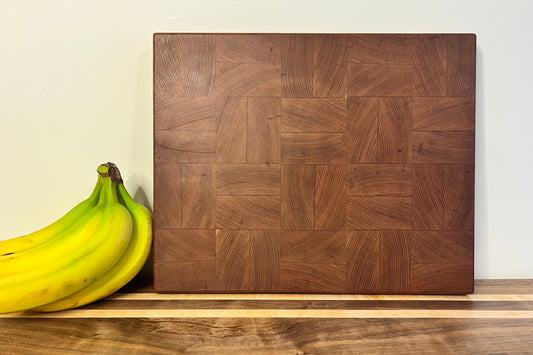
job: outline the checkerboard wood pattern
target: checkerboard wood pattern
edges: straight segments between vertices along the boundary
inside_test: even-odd
[[[154,283],[157,292],[330,293],[409,293],[464,294],[473,291],[474,163],[476,35],[466,34],[187,34],[155,33],[154,37]]]

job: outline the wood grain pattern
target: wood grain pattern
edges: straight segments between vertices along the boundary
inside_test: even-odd
[[[122,294],[92,306],[78,310],[78,312],[69,312],[70,318],[76,318],[75,314],[84,315],[88,318],[94,318],[98,315],[108,318],[126,317],[137,312],[139,318],[154,318],[167,311],[166,318],[172,319],[179,311],[183,312],[182,317],[194,318],[193,312],[198,311],[198,315],[214,319],[225,316],[231,317],[240,313],[241,317],[253,318],[271,311],[270,316],[295,316],[299,313],[301,318],[322,316],[324,318],[370,318],[373,314],[376,318],[381,313],[381,318],[412,318],[417,315],[421,316],[431,312],[428,306],[436,313],[433,317],[448,318],[456,317],[462,314],[472,316],[492,313],[492,317],[508,318],[513,315],[526,318],[533,313],[533,303],[530,295],[494,295],[475,297],[466,300],[459,295],[425,295],[425,298],[416,298],[417,295],[357,295],[353,298],[345,298],[352,295],[331,295],[323,294],[313,295],[291,294],[246,294],[255,297],[243,298],[243,294],[230,293],[220,294],[187,294],[185,298],[178,298],[176,294],[160,294],[156,300],[150,293],[144,294]],[[61,318],[60,316],[49,315],[48,319]],[[202,298],[198,296],[218,296],[215,298]],[[117,314],[113,315],[112,310],[116,310]],[[496,308],[500,312],[493,312]]]
[[[378,150],[378,117],[379,113],[378,108],[378,98],[360,97],[349,97],[347,103],[347,157],[349,162],[354,163],[376,163],[380,162]]]
[[[347,91],[349,96],[412,96],[413,92],[413,68],[409,65],[383,64],[368,64],[348,63]]]
[[[475,92],[475,79],[476,57],[476,36],[472,34],[470,35],[447,35],[447,96],[472,96]]]
[[[345,162],[346,150],[346,139],[344,133],[281,133],[281,153],[282,163],[295,164],[340,164]]]
[[[160,118],[155,122],[154,130],[161,130],[170,129],[186,131],[216,131],[216,107],[217,99],[214,97],[181,97],[169,96],[167,97],[159,98],[157,103],[154,106],[156,110],[155,115]]]
[[[449,130],[453,131],[462,130],[474,130],[475,124],[475,103],[473,97],[418,97],[414,99],[413,114],[413,129],[418,130],[440,130],[444,131]]]
[[[245,63],[263,63],[280,64],[281,56],[281,36],[273,34],[257,34],[253,35],[247,34],[229,34],[225,35],[220,35],[216,36],[216,60],[220,62]]]
[[[217,289],[216,284],[216,261],[180,261],[175,259],[168,262],[162,262],[158,260],[154,260],[154,274],[159,275],[154,281],[154,288],[158,290],[168,290],[173,288],[176,284],[180,285],[181,292],[212,292]],[[169,268],[175,272],[170,273],[166,272]]]
[[[217,184],[217,195],[280,195],[280,165],[258,164],[221,164],[217,166],[217,174],[216,178]]]
[[[410,285],[412,292],[418,293],[459,294],[467,294],[473,292],[473,264],[441,263],[435,264],[413,264],[410,269],[411,271]],[[468,275],[471,277],[464,277]]]
[[[0,346],[4,354],[78,354],[95,353],[102,354],[141,353],[165,354],[188,353],[204,354],[214,352],[218,354],[253,353],[321,353],[352,354],[355,350],[370,354],[383,354],[397,348],[408,354],[434,353],[529,353],[533,345],[533,280],[475,280],[475,293],[471,295],[420,295],[256,294],[157,294],[152,291],[151,278],[131,283],[117,293],[101,301],[75,310],[47,313],[28,312],[0,315]],[[185,273],[175,277],[186,277],[192,275]]]
[[[473,230],[474,222],[474,172],[473,165],[467,164],[462,164],[458,165],[443,165],[443,204],[444,208],[443,221],[443,226],[445,230]]]
[[[315,205],[314,212],[315,217],[314,226],[316,230],[345,230],[345,174],[345,165],[317,165],[315,168],[315,197],[314,201]]]
[[[413,198],[412,225],[414,230],[439,230],[443,228],[443,216],[444,212],[443,199],[443,177],[442,166],[435,164],[413,164]]]
[[[375,64],[411,64],[413,53],[413,41],[409,36],[400,34],[354,34],[347,37],[348,45],[347,61],[356,63]]]
[[[413,131],[413,154],[413,162],[418,163],[474,163],[475,141],[475,135],[473,131]]]
[[[305,35],[288,35],[282,37],[281,48],[282,57],[281,60],[281,92],[283,97],[313,97],[313,58],[314,54],[313,35]]]
[[[320,293],[341,293],[345,288],[345,280],[344,269],[343,265],[333,264],[295,263],[281,263],[280,268],[280,292]]]
[[[177,181],[181,181],[181,170],[179,165],[171,164],[166,164],[160,163],[159,168],[154,173],[154,207],[153,222],[156,229],[171,228],[181,228],[181,183],[176,184],[171,182]]]
[[[282,98],[282,132],[337,132],[341,133],[346,131],[346,98]]]
[[[214,88],[215,70],[215,39],[213,35],[189,34],[178,36],[170,34],[159,34],[154,37],[154,45],[159,47],[162,51],[154,51],[154,66],[156,75],[154,77],[155,96],[156,100],[162,95],[181,96],[211,96]],[[202,60],[197,60],[197,58],[202,58]]]
[[[213,228],[215,223],[215,197],[216,193],[215,182],[215,166],[212,164],[183,164],[182,167],[182,228],[201,229]]]
[[[314,50],[313,65],[313,97],[346,97],[347,90],[346,85],[347,78],[346,73],[345,57],[347,48],[347,38],[344,36],[339,36],[327,34],[314,35],[313,50]]]
[[[354,266],[347,271],[348,286],[352,292],[361,293],[381,293],[385,294],[406,293],[410,290],[410,262],[411,236],[409,231],[395,230],[377,230],[367,231],[347,231],[347,264]]]
[[[347,229],[352,230],[397,229],[403,229],[407,230],[411,229],[411,197],[372,196],[371,197],[363,196],[346,196],[346,202],[347,206],[346,219]]]
[[[414,90],[415,96],[445,96],[447,91],[446,86],[447,54],[447,45],[445,36],[431,36],[427,35],[414,43],[414,53],[413,62],[415,74],[414,81]]]
[[[413,234],[411,251],[412,251],[411,263],[416,264],[429,264],[446,263],[469,264],[473,263],[473,248],[474,236],[472,231],[414,231]]]
[[[243,97],[220,97],[217,102],[217,119],[216,142],[216,163],[246,163],[246,137],[247,115],[247,99]]]
[[[250,274],[249,270],[250,242],[250,238],[249,231],[243,230],[219,230],[216,234],[216,276],[217,282],[216,286],[221,292],[238,291],[249,290],[249,278]]]
[[[344,231],[292,231],[288,232],[282,232],[281,239],[281,251],[280,260],[284,263],[300,263],[323,264],[335,264],[344,265],[345,261],[345,248],[346,244]]]
[[[154,282],[157,292],[179,292],[388,293],[395,294],[468,292],[472,285],[474,205],[476,35],[469,34],[307,34],[176,34],[154,34]]]
[[[229,96],[234,96],[238,97],[243,96],[262,96],[269,97],[281,95],[280,84],[280,66],[271,64],[241,63],[234,63],[218,62],[216,66],[215,91],[215,95],[220,97]]]
[[[181,78],[183,71],[181,66],[184,60],[183,55],[185,53],[183,49],[183,38],[165,34],[154,35],[154,48],[159,48],[154,53],[154,74],[153,78],[154,90],[154,101],[159,103],[162,98],[184,96],[184,82]],[[159,113],[162,110],[156,109]]]
[[[290,164],[281,166],[281,228],[285,230],[305,230],[314,228],[315,175],[315,168],[311,165],[302,165]]]
[[[347,287],[350,292],[357,293],[376,293],[380,288],[381,281],[380,278],[380,266],[379,262],[380,254],[380,238],[379,231],[346,231],[346,271]]]
[[[382,230],[380,233],[379,270],[380,268],[380,292],[385,294],[394,293],[407,293],[410,289],[410,263],[411,235],[409,231],[395,230]]]
[[[212,261],[216,260],[215,237],[215,230],[193,230],[171,229],[159,230],[157,234],[154,253],[158,255],[158,260],[164,263],[176,260],[185,261]]]
[[[411,98],[405,97],[379,98],[378,135],[378,151],[380,163],[406,163],[411,162],[411,142],[412,120],[412,102]]]
[[[154,150],[156,163],[168,163],[172,164],[188,162],[214,162],[216,149],[215,137],[216,135],[215,131],[190,131],[168,130],[161,130],[156,133],[155,145]]]
[[[217,206],[216,225],[217,229],[280,229],[280,196],[270,195],[245,195],[241,196],[221,195],[217,195],[216,202]]]
[[[281,161],[281,145],[280,140],[281,118],[281,103],[279,98],[261,97],[247,99],[246,151],[246,163],[276,164]]]
[[[411,196],[412,192],[412,168],[411,164],[348,164],[346,172],[346,195],[375,196]]]
[[[96,353],[100,354],[137,353],[148,353],[164,355],[189,353],[194,354],[216,353],[221,354],[252,353],[315,354],[351,354],[356,350],[366,354],[382,354],[401,349],[403,354],[490,353],[528,353],[533,346],[531,318],[504,318],[488,317],[483,312],[478,318],[444,317],[407,318],[393,315],[391,311],[378,310],[373,313],[390,314],[391,318],[298,318],[294,317],[286,318],[230,318],[226,317],[189,319],[178,316],[172,319],[150,318],[128,319],[124,318],[62,319],[3,319],[0,343],[5,354],[37,353],[45,355]],[[431,309],[434,303],[426,302],[425,314],[437,313]],[[447,310],[440,314],[473,313],[468,311]]]
[[[276,292],[280,286],[280,265],[281,243],[280,230],[250,230],[250,283],[249,281],[250,290],[257,292]]]

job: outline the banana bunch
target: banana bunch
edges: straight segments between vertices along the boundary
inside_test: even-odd
[[[146,208],[133,200],[124,187],[118,168],[112,162],[98,166],[98,181],[91,195],[55,222],[37,231],[21,237],[0,241],[0,314],[26,310],[49,312],[79,307],[99,300],[115,292],[131,280],[141,269],[148,257],[152,242],[152,216]]]

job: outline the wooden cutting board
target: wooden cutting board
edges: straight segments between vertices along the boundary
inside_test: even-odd
[[[383,34],[167,34],[154,34],[154,285],[157,292],[307,293],[462,294],[473,292],[474,160],[476,35],[469,34],[395,35]]]

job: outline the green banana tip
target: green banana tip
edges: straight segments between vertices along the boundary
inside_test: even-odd
[[[97,171],[101,176],[106,177],[110,177],[113,182],[122,183],[123,183],[123,181],[120,172],[118,168],[115,164],[111,162],[106,162],[108,163],[101,164],[97,169]]]

